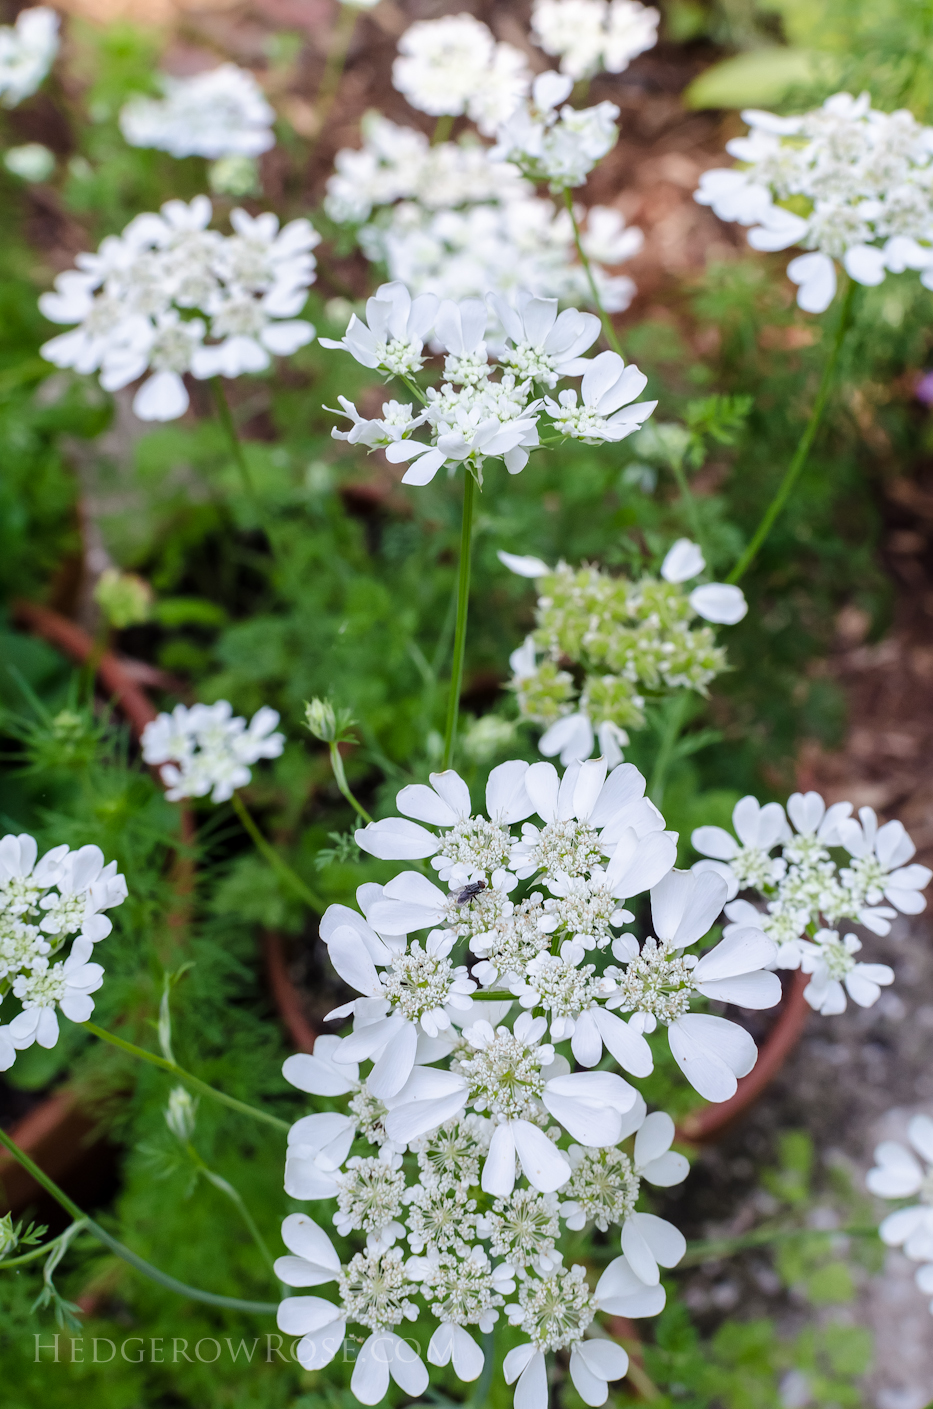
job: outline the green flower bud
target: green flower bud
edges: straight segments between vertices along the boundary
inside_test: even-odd
[[[337,729],[335,711],[330,701],[315,698],[310,702],[306,702],[305,720],[307,728],[314,736],[323,741],[330,742],[336,738]]]
[[[149,584],[136,574],[120,572],[117,568],[108,568],[100,576],[94,590],[94,598],[111,626],[118,630],[147,621],[152,613],[153,594]]]

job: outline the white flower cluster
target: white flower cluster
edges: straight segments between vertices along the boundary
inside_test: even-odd
[[[211,795],[211,801],[218,803],[229,800],[236,789],[250,783],[250,766],[259,761],[281,756],[285,741],[284,734],[273,732],[279,722],[279,713],[264,705],[247,725],[245,718],[233,716],[231,704],[222,700],[210,706],[199,703],[189,708],[179,703],[171,713],[162,713],[146,725],[141,739],[144,762],[152,766],[161,766],[160,775],[167,788],[166,797],[171,800]]]
[[[230,156],[256,157],[274,146],[275,140],[271,127],[275,114],[252,73],[231,63],[225,63],[212,70],[185,78],[161,75],[158,80],[164,95],[161,100],[137,95],[122,108],[119,119],[121,130],[127,142],[133,146],[163,150],[177,158],[199,156],[214,159]]]
[[[442,385],[429,388],[421,410],[391,401],[383,407],[384,418],[364,420],[347,398],[338,398],[352,425],[348,432],[332,431],[335,437],[383,450],[391,464],[410,463],[402,482],[424,486],[445,464],[450,474],[462,463],[481,483],[485,459],[502,458],[510,474],[520,473],[539,444],[538,423],[545,414],[558,434],[592,443],[620,441],[637,429],[658,403],[634,402],[648,378],[612,351],[587,360],[580,355],[595,343],[600,327],[597,317],[569,308],[558,314],[557,301],[520,294],[515,307],[492,294],[488,301],[509,340],[496,365],[489,362],[485,336],[488,320],[487,306],[482,300],[442,301],[427,293],[412,300],[404,284],[394,283],[381,286],[366,305],[366,324],[353,315],[343,340],[320,339],[324,347],[346,349],[360,364],[401,379],[416,390],[410,378],[425,365],[425,341],[430,338],[445,354]],[[558,400],[535,392],[554,388],[560,378],[582,376],[581,390],[562,390]],[[430,438],[418,441],[412,434],[424,426]]]
[[[10,992],[21,1004],[21,1011],[9,1022],[0,1026],[0,1071],[10,1068],[17,1052],[33,1045],[54,1048],[59,1036],[57,1009],[74,1022],[88,1021],[95,1004],[90,995],[102,985],[104,969],[90,959],[95,945],[112,933],[112,921],[102,912],[121,904],[128,894],[123,875],[117,873],[117,862],[105,865],[102,851],[91,844],[72,852],[66,844],[54,848],[39,859],[36,840],[27,834],[7,835],[0,839],[0,1000]],[[71,939],[69,954],[56,960]]]
[[[682,585],[705,571],[705,560],[699,546],[680,538],[665,555],[658,579],[646,576],[635,582],[588,565],[575,569],[561,561],[554,570],[538,558],[498,552],[504,565],[520,576],[538,579],[537,628],[511,656],[512,682],[522,717],[547,726],[538,746],[546,757],[559,756],[564,764],[590,757],[595,741],[611,767],[622,760],[621,748],[629,741],[626,729],[643,727],[645,696],[657,697],[686,687],[705,694],[707,685],[726,667],[725,655],[708,627],[691,627],[695,614],[717,624],[736,624],[748,610],[741,588],[730,584],[704,583],[687,594]],[[579,692],[567,665],[581,665],[584,673]]]
[[[203,194],[190,202],[168,201],[159,214],[149,213],[134,218],[120,236],[107,236],[96,253],[77,256],[77,269],[58,275],[54,291],[40,296],[40,309],[52,322],[80,325],[44,344],[41,354],[59,367],[71,367],[83,374],[99,371],[101,386],[112,392],[151,372],[136,394],[132,409],[143,420],[172,420],[183,414],[190,403],[182,375],[188,372],[200,379],[266,370],[273,355],[289,356],[315,336],[313,325],[296,317],[306,302],[308,286],[315,280],[313,249],[320,239],[308,220],[296,219],[280,230],[278,218],[268,211],[254,218],[239,208],[231,213],[231,236],[207,228],[212,217],[211,201]]]
[[[338,223],[358,225],[357,238],[367,259],[386,266],[391,280],[405,283],[414,295],[429,292],[441,298],[483,297],[490,291],[511,296],[520,285],[543,297],[556,297],[563,303],[582,303],[592,298],[584,267],[577,261],[571,217],[548,198],[535,196],[533,188],[510,163],[490,160],[489,149],[470,137],[431,145],[423,133],[399,126],[371,111],[362,121],[362,148],[338,151],[324,204],[327,214]],[[644,241],[640,229],[627,227],[618,210],[598,206],[576,212],[579,223],[586,222],[580,240],[591,266],[603,306],[612,312],[625,310],[636,292],[627,276],[607,274],[605,266],[616,266],[638,253]]]
[[[603,70],[613,73],[624,72],[632,59],[656,45],[660,15],[658,10],[644,5],[637,0],[535,0],[532,13],[532,38],[549,55],[560,58],[560,71],[576,80],[588,78]]]
[[[907,1136],[911,1150],[896,1140],[884,1140],[874,1150],[876,1165],[866,1175],[866,1185],[871,1192],[886,1199],[902,1200],[916,1197],[919,1201],[897,1209],[884,1219],[879,1228],[880,1237],[888,1246],[901,1247],[910,1260],[924,1264],[918,1268],[915,1279],[920,1291],[933,1297],[933,1121],[927,1115],[916,1115],[909,1122]],[[933,1315],[933,1299],[929,1308]],[[921,1165],[917,1155],[926,1163]]]
[[[830,305],[837,288],[835,261],[840,261],[851,278],[864,285],[880,285],[888,271],[920,270],[921,282],[933,289],[933,128],[920,125],[907,109],[888,114],[873,109],[867,92],[856,99],[844,92],[828,98],[822,107],[800,116],[784,117],[757,110],[742,112],[751,133],[727,142],[727,151],[738,159],[738,168],[705,171],[694,199],[712,208],[721,219],[753,227],[747,236],[753,249],[775,251],[799,244],[810,252],[791,260],[787,273],[799,286],[797,302],[807,312],[821,312]]]
[[[812,976],[804,995],[811,1007],[827,1016],[845,1011],[848,997],[862,1007],[872,1006],[895,977],[889,965],[860,962],[856,957],[862,946],[855,934],[839,935],[839,921],[854,921],[878,935],[886,935],[897,912],[914,915],[926,909],[926,898],[921,894],[933,876],[928,867],[910,861],[917,850],[901,823],[895,819],[880,826],[872,808],[862,806],[856,819],[850,802],[838,802],[828,808],[818,793],[792,794],[785,809],[775,801],[762,807],[754,797],[741,798],[732,813],[735,836],[718,826],[703,826],[692,832],[693,847],[706,857],[692,868],[699,873],[715,872],[727,882],[730,897],[724,911],[735,928],[757,923],[777,945],[776,968],[801,969]],[[764,911],[737,893],[756,890],[765,903]],[[840,864],[831,854],[848,853],[848,861]]]
[[[701,956],[684,952],[706,934],[728,891],[722,877],[675,871],[676,842],[644,794],[645,779],[629,764],[608,773],[603,759],[557,771],[550,763],[507,762],[488,775],[485,813],[474,814],[468,787],[453,770],[400,790],[399,813],[355,833],[362,850],[389,860],[431,859],[440,886],[413,869],[357,891],[359,910],[331,905],[320,930],[335,971],[357,995],[329,1016],[353,1019],[349,1036],[319,1038],[313,1056],[289,1057],[284,1073],[300,1090],[348,1099],[347,1108],[306,1115],[291,1128],[285,1188],[294,1198],[332,1200],[337,1233],[365,1237],[365,1248],[343,1266],[323,1230],[302,1214],[287,1219],[282,1233],[293,1254],[276,1264],[280,1278],[296,1288],[336,1280],[340,1301],[291,1296],[280,1307],[279,1327],[301,1337],[296,1356],[307,1368],[321,1368],[339,1349],[349,1320],[371,1331],[357,1358],[351,1389],[361,1403],[378,1403],[392,1378],[411,1396],[425,1393],[428,1372],[394,1328],[419,1316],[418,1295],[438,1322],[426,1358],[469,1381],[479,1376],[485,1358],[470,1329],[490,1330],[500,1311],[528,1337],[506,1357],[504,1371],[520,1409],[546,1409],[546,1353],[567,1348],[573,1382],[587,1404],[600,1405],[628,1363],[620,1347],[586,1338],[597,1314],[654,1316],[665,1304],[659,1269],[677,1264],[686,1246],[676,1227],[637,1208],[642,1181],[668,1187],[686,1177],[687,1161],[671,1151],[674,1123],[663,1111],[649,1115],[634,1085],[603,1065],[603,1051],[630,1076],[646,1077],[654,1064],[645,1034],[665,1025],[672,1053],[688,1080],[710,1100],[727,1100],[757,1057],[748,1032],[724,1018],[690,1011],[695,995],[757,1008],[777,1002],[781,983],[763,968],[776,949],[759,928],[745,927]],[[583,1266],[564,1266],[561,1227],[619,1228],[620,1254],[591,1289]],[[638,945],[625,903],[650,889],[654,934]]]
[[[498,127],[496,144],[489,159],[513,163],[530,179],[538,183],[547,183],[554,193],[582,185],[590,171],[614,146],[618,137],[617,120],[620,108],[607,100],[587,109],[574,109],[565,103],[573,87],[573,80],[569,75],[546,71],[534,80],[531,95]]]
[[[20,11],[13,26],[6,25],[0,26],[0,101],[6,108],[13,108],[36,91],[50,70],[59,49],[59,16],[50,8],[43,6]]]
[[[532,77],[522,52],[507,43],[498,43],[486,25],[466,13],[413,24],[401,37],[392,71],[392,83],[414,108],[434,116],[466,114],[485,135],[491,135],[529,90]]]

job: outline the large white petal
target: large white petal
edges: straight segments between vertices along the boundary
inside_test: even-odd
[[[629,1218],[635,1222],[641,1235],[646,1241],[658,1263],[667,1268],[676,1266],[686,1252],[686,1241],[679,1229],[668,1221],[648,1213],[632,1213]]]
[[[913,1206],[898,1210],[886,1217],[879,1226],[879,1235],[884,1242],[890,1246],[899,1246],[919,1230],[924,1228],[928,1222],[929,1208],[921,1206]]]
[[[498,1124],[493,1134],[482,1172],[481,1187],[485,1192],[502,1197],[511,1193],[514,1187],[516,1171],[516,1155],[514,1139],[510,1121]]]
[[[664,1307],[666,1299],[664,1288],[659,1285],[649,1286],[638,1277],[623,1255],[610,1262],[597,1282],[595,1293],[600,1309],[611,1315],[620,1315],[636,1318],[658,1315]]]
[[[391,1039],[383,1052],[376,1061],[367,1079],[367,1088],[381,1101],[398,1093],[406,1083],[414,1067],[418,1040],[418,1029],[414,1023],[406,1022]]]
[[[708,982],[753,972],[773,962],[776,956],[776,944],[759,928],[748,926],[734,929],[726,938],[702,956],[693,971],[693,979],[698,982]]]
[[[439,838],[415,823],[402,818],[393,817],[379,820],[357,830],[354,834],[357,845],[364,851],[381,859],[392,860],[409,860],[426,858],[435,854],[441,844]]]
[[[402,1338],[391,1331],[385,1334],[386,1349],[388,1353],[390,1375],[397,1385],[407,1394],[415,1398],[420,1398],[428,1387],[429,1375],[417,1351]]]
[[[747,1032],[724,1019],[704,1014],[687,1014],[669,1025],[669,1039],[671,1051],[684,1074],[697,1091],[708,1100],[719,1103],[732,1097],[737,1087],[736,1077],[748,1073],[757,1058],[757,1048]]]
[[[656,1160],[669,1151],[675,1136],[674,1122],[668,1114],[662,1111],[655,1111],[646,1117],[636,1136],[634,1147],[634,1161],[636,1169],[640,1169],[652,1161]]]
[[[306,1335],[298,1344],[295,1354],[300,1364],[307,1370],[318,1370],[326,1367],[343,1347],[346,1334],[346,1323],[343,1319],[332,1322],[313,1335]]]
[[[644,796],[646,782],[644,777],[633,764],[623,763],[613,770],[605,781],[597,802],[590,813],[589,820],[591,826],[601,828],[611,821],[617,812]]]
[[[653,1058],[650,1046],[643,1035],[634,1031],[631,1026],[617,1015],[597,1006],[592,1012],[593,1023],[602,1041],[622,1068],[637,1077],[647,1077],[653,1070]],[[578,1024],[590,1014],[582,1014]],[[596,1065],[593,1061],[582,1065]],[[572,1041],[575,1056],[576,1051]]]
[[[503,1364],[503,1374],[506,1384],[512,1384],[526,1368],[536,1353],[534,1345],[530,1343],[523,1343],[513,1349],[506,1354]]]
[[[515,1149],[525,1176],[530,1184],[541,1192],[553,1192],[563,1185],[570,1176],[571,1168],[565,1156],[539,1128],[524,1120],[510,1121]]]
[[[719,826],[705,825],[694,829],[691,835],[691,842],[695,850],[703,855],[727,862],[735,857],[738,848],[735,838]]]
[[[578,1344],[571,1351],[569,1370],[573,1384],[584,1403],[591,1406],[602,1406],[608,1397],[608,1386],[606,1379],[594,1373],[588,1366],[581,1353],[582,1345]]]
[[[869,1190],[883,1197],[891,1198],[908,1197],[920,1189],[924,1173],[911,1151],[897,1141],[888,1140],[882,1142],[875,1148],[874,1155],[878,1167],[870,1170],[866,1176],[866,1184]]]
[[[620,1120],[617,1112],[601,1103],[587,1100],[577,1096],[559,1094],[546,1088],[541,1100],[546,1108],[554,1117],[578,1142],[589,1147],[602,1147],[616,1144],[619,1139]]]
[[[288,1057],[283,1064],[283,1076],[297,1089],[313,1094],[332,1096],[346,1094],[355,1089],[359,1069],[349,1064],[340,1071],[330,1063],[305,1052]],[[316,1046],[320,1045],[324,1038],[318,1038]]]
[[[912,1117],[908,1127],[908,1138],[913,1147],[933,1166],[933,1119],[923,1114]]]
[[[416,1102],[391,1110],[386,1118],[386,1130],[390,1139],[400,1144],[406,1144],[419,1137],[430,1132],[459,1113],[466,1104],[466,1091],[424,1101]]]
[[[279,1305],[277,1313],[277,1325],[285,1334],[300,1335],[313,1333],[332,1323],[340,1317],[340,1309],[331,1302],[319,1297],[309,1296],[285,1298]]]
[[[613,1341],[595,1338],[578,1343],[574,1353],[582,1361],[592,1376],[604,1382],[617,1380],[625,1376],[628,1370],[629,1358],[625,1350]],[[573,1356],[571,1362],[571,1375],[573,1375]],[[587,1400],[588,1404],[598,1401]]]
[[[676,1152],[670,1151],[642,1166],[640,1170],[641,1177],[657,1187],[670,1187],[682,1182],[688,1176],[690,1165],[686,1157]]]
[[[733,625],[742,620],[748,612],[748,605],[741,588],[735,585],[722,583],[706,583],[695,588],[689,597],[690,604],[700,617],[712,623]]]
[[[340,1268],[340,1259],[327,1233],[313,1220],[303,1213],[295,1213],[286,1217],[281,1229],[283,1242],[299,1258],[335,1276]]]
[[[457,819],[464,820],[471,816],[472,807],[469,789],[463,779],[452,768],[442,772],[432,773],[428,776],[432,785]]]
[[[543,1352],[537,1351],[520,1377],[514,1395],[514,1409],[548,1409],[549,1394],[545,1356]]]
[[[328,956],[333,967],[338,974],[351,988],[368,997],[382,997],[382,985],[372,960],[358,932],[346,925],[335,930],[328,945]],[[350,1060],[356,1060],[351,1055]]]
[[[725,1002],[750,1010],[763,1010],[776,1006],[782,999],[782,988],[780,980],[774,972],[757,971],[727,978],[696,984],[697,991],[712,1000]]]
[[[362,1404],[377,1405],[385,1396],[389,1387],[389,1351],[388,1336],[373,1332],[363,1344],[357,1357],[351,1379],[351,1392]]]
[[[485,792],[487,813],[493,822],[508,825],[525,820],[533,810],[533,805],[525,787],[525,780],[528,770],[527,762],[519,760],[512,760],[499,765],[490,772]]]

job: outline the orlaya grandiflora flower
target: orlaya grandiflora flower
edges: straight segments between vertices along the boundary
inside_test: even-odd
[[[704,936],[720,913],[728,892],[724,879],[714,873],[672,871],[651,890],[652,917],[657,940],[649,939],[639,952],[634,937],[624,935],[614,942],[613,953],[627,965],[616,973],[618,987],[606,1006],[633,1013],[628,1026],[636,1031],[653,1032],[659,1021],[667,1025],[671,1052],[689,1082],[709,1101],[726,1101],[736,1092],[737,1078],[750,1072],[757,1058],[757,1049],[751,1036],[737,1024],[715,1015],[689,1012],[692,993],[754,1009],[771,1007],[781,999],[781,981],[765,967],[774,961],[777,946],[760,930],[750,926],[738,928],[700,958],[680,952]]]
[[[656,1287],[660,1280],[659,1266],[672,1267],[682,1258],[686,1245],[681,1233],[667,1221],[635,1209],[643,1179],[656,1186],[667,1188],[683,1181],[689,1172],[688,1159],[670,1149],[676,1134],[672,1118],[660,1110],[649,1115],[641,1095],[623,1120],[619,1140],[636,1133],[632,1158],[617,1150],[593,1151],[574,1145],[568,1150],[573,1171],[569,1183],[564,1188],[560,1210],[568,1228],[579,1231],[591,1220],[604,1233],[612,1223],[621,1223],[621,1246],[629,1264],[643,1284]]]
[[[713,859],[696,862],[695,871],[714,871],[727,882],[729,901],[743,888],[750,885],[773,885],[781,878],[787,866],[782,858],[771,858],[770,853],[777,844],[790,839],[791,835],[783,807],[775,801],[762,806],[752,795],[739,799],[733,810],[732,819],[736,837],[719,826],[702,826],[694,830],[691,836],[692,846],[705,857]]]
[[[487,817],[474,817],[468,786],[453,769],[430,774],[430,787],[420,783],[404,787],[397,795],[396,804],[403,817],[381,819],[354,833],[360,849],[385,860],[410,860],[432,857],[442,880],[449,880],[457,868],[465,866],[464,877],[481,869],[486,874],[502,865],[508,856],[507,841],[503,841],[503,829],[529,816],[534,807],[523,786],[528,764],[517,760],[499,765],[490,772],[485,791]],[[445,830],[439,835],[419,825],[418,821]],[[495,864],[484,866],[479,863],[491,859]]]
[[[555,1056],[553,1046],[540,1041],[547,1028],[547,1021],[522,1012],[510,1032],[504,1025],[495,1029],[483,1018],[462,1032],[473,1054],[457,1056],[456,1070],[440,1071],[417,1067],[405,1087],[392,1100],[385,1126],[390,1138],[405,1144],[436,1128],[468,1106],[487,1113],[498,1122],[483,1166],[481,1186],[487,1193],[501,1196],[511,1193],[516,1179],[516,1156],[529,1183],[543,1192],[554,1192],[571,1174],[567,1158],[538,1124],[548,1111],[580,1144],[599,1146],[616,1143],[624,1114],[634,1105],[637,1093],[622,1078],[607,1072],[569,1073],[566,1060]]]
[[[879,1235],[888,1246],[902,1246],[908,1258],[932,1264],[920,1269],[917,1275],[918,1283],[925,1292],[933,1294],[933,1121],[927,1115],[915,1115],[908,1124],[907,1137],[910,1148],[896,1140],[885,1140],[876,1147],[874,1153],[876,1164],[866,1175],[866,1185],[871,1192],[885,1199],[908,1199],[919,1195],[919,1201],[892,1212],[880,1224]],[[926,1167],[917,1159],[918,1154],[925,1163]]]
[[[500,357],[502,364],[512,367],[521,378],[529,377],[552,388],[562,377],[582,375],[590,365],[582,356],[598,338],[600,330],[599,318],[592,314],[568,308],[559,313],[557,298],[540,298],[520,290],[515,306],[501,296],[489,294],[487,302],[501,324],[511,345]]]
[[[877,933],[886,933],[889,926],[879,929],[872,919],[887,921],[894,918],[893,911],[878,904],[883,898],[903,914],[920,914],[926,907],[926,899],[920,892],[928,885],[933,875],[929,868],[917,863],[909,864],[917,849],[900,821],[892,820],[880,826],[874,810],[863,806],[859,811],[859,820],[848,816],[840,820],[837,827],[839,840],[854,860],[850,870],[852,881],[864,895],[864,904],[857,918]],[[843,871],[843,879],[849,879]]]
[[[422,368],[424,343],[433,327],[438,308],[438,300],[433,294],[422,294],[413,300],[404,283],[396,281],[380,286],[366,304],[366,323],[353,314],[343,338],[339,340],[320,338],[320,343],[324,348],[346,350],[359,364],[389,375],[411,375]]]
[[[351,1391],[362,1404],[375,1405],[385,1397],[391,1379],[408,1395],[419,1398],[427,1388],[430,1377],[418,1353],[392,1329],[406,1319],[417,1319],[417,1309],[406,1296],[407,1278],[400,1255],[395,1250],[359,1255],[344,1269],[328,1235],[304,1214],[291,1214],[283,1223],[282,1236],[292,1255],[278,1258],[274,1271],[286,1285],[297,1287],[317,1286],[337,1280],[341,1296],[340,1305],[317,1296],[287,1296],[278,1307],[277,1324],[284,1333],[301,1337],[294,1352],[298,1361],[307,1371],[325,1368],[343,1347],[349,1320],[368,1326],[370,1333],[359,1350],[351,1380]]]
[[[841,938],[836,930],[818,930],[813,941],[802,939],[797,942],[801,953],[800,966],[803,972],[813,976],[804,991],[804,997],[811,1007],[823,1015],[835,1015],[845,1011],[847,1004],[846,994],[862,1008],[872,1007],[880,996],[881,987],[894,983],[894,973],[890,966],[883,964],[858,962],[854,956],[862,949],[861,941],[852,933]]]
[[[549,1398],[546,1353],[551,1350],[570,1349],[569,1371],[575,1388],[587,1405],[601,1406],[608,1398],[608,1382],[623,1377],[628,1369],[628,1355],[621,1346],[602,1338],[583,1339],[598,1312],[631,1318],[657,1316],[665,1305],[665,1291],[660,1285],[645,1286],[623,1255],[608,1265],[591,1293],[586,1283],[584,1269],[578,1265],[569,1269],[559,1267],[546,1277],[528,1280],[521,1285],[519,1302],[507,1308],[508,1319],[532,1338],[512,1350],[504,1358],[505,1383],[517,1382],[514,1399],[515,1409],[547,1409]]]
[[[626,365],[621,357],[613,351],[605,351],[590,360],[581,384],[579,405],[577,392],[573,390],[562,391],[556,400],[545,398],[544,404],[557,430],[563,435],[593,444],[605,441],[618,442],[630,435],[640,427],[657,406],[657,400],[631,404],[647,384],[647,377],[633,364]]]

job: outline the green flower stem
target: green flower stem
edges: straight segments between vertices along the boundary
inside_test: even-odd
[[[454,117],[452,114],[443,114],[438,117],[433,135],[431,141],[431,145],[437,145],[446,141],[449,139],[453,127]]]
[[[231,1108],[284,1132],[290,1128],[289,1123],[271,1114],[227,1094],[203,1081],[166,1058],[134,1044],[88,1021],[80,1025],[98,1038],[141,1060],[145,1061],[177,1077],[192,1089],[226,1105]]]
[[[215,1294],[191,1287],[154,1267],[122,1244],[80,1209],[58,1185],[54,1183],[12,1139],[6,1132],[0,1129],[0,1142],[33,1178],[49,1194],[78,1222],[82,1223],[88,1231],[112,1252],[154,1282],[189,1299],[234,1310],[273,1315],[277,1309],[276,1304],[238,1299]],[[60,1243],[64,1235],[54,1241]],[[47,1252],[50,1244],[41,1251]]]
[[[471,552],[475,489],[475,479],[468,465],[464,465],[464,490],[459,567],[456,622],[442,765],[442,771],[451,767],[458,716],[464,664],[471,566]]]
[[[74,1222],[62,1233],[48,1242],[32,1249],[28,1252],[9,1259],[0,1261],[0,1271],[19,1267],[49,1255],[54,1249],[64,1243],[70,1243],[71,1239],[86,1226],[87,1220],[82,1219]]]
[[[237,466],[245,492],[250,501],[260,523],[262,523],[262,514],[256,489],[250,472],[243,445],[238,435],[222,378],[218,375],[209,379],[220,423],[227,439],[234,461]]]
[[[684,466],[682,458],[672,455],[668,461],[677,484],[680,496],[691,530],[694,541],[699,545],[707,562],[710,560],[707,552],[696,499],[692,492]]]
[[[234,792],[231,801],[238,818],[265,860],[269,863],[312,910],[322,915],[326,906],[320,897],[310,889],[265,837],[248,811],[238,792]]]
[[[654,765],[647,794],[656,806],[660,807],[663,799],[667,775],[674,755],[674,751],[684,722],[688,699],[688,692],[684,690],[667,702],[666,719]]]
[[[336,98],[360,11],[350,4],[341,4],[328,52],[322,79],[315,99],[315,114],[317,125],[312,148],[319,139]]]
[[[599,313],[605,337],[613,351],[622,357],[622,348],[614,327],[603,305],[588,256],[586,254],[582,244],[579,226],[574,212],[572,195],[569,189],[565,189],[564,194],[565,205],[571,221],[577,253],[586,274],[594,304]]]
[[[841,349],[851,322],[856,285],[850,278],[844,298],[831,351],[824,367],[816,398],[807,423],[789,466],[774,496],[748,545],[726,579],[726,583],[735,584],[741,579],[753,561],[786,503],[795,484],[805,465],[826,407]]]
[[[718,1239],[688,1243],[686,1254],[678,1265],[678,1269],[700,1264],[708,1260],[731,1256],[750,1248],[791,1241],[800,1238],[810,1238],[825,1236],[878,1237],[878,1228],[874,1225],[857,1225],[828,1231],[809,1229],[760,1230],[731,1239]]]
[[[274,1261],[260,1230],[241,1195],[229,1182],[210,1168],[189,1141],[186,1148],[198,1170],[215,1188],[226,1196],[237,1209],[242,1219],[268,1268],[275,1278]]]
[[[373,819],[367,811],[359,802],[354,795],[347,782],[343,761],[339,751],[339,745],[332,740],[329,745],[331,764],[337,786],[342,794],[362,819],[367,823],[371,823]]]

